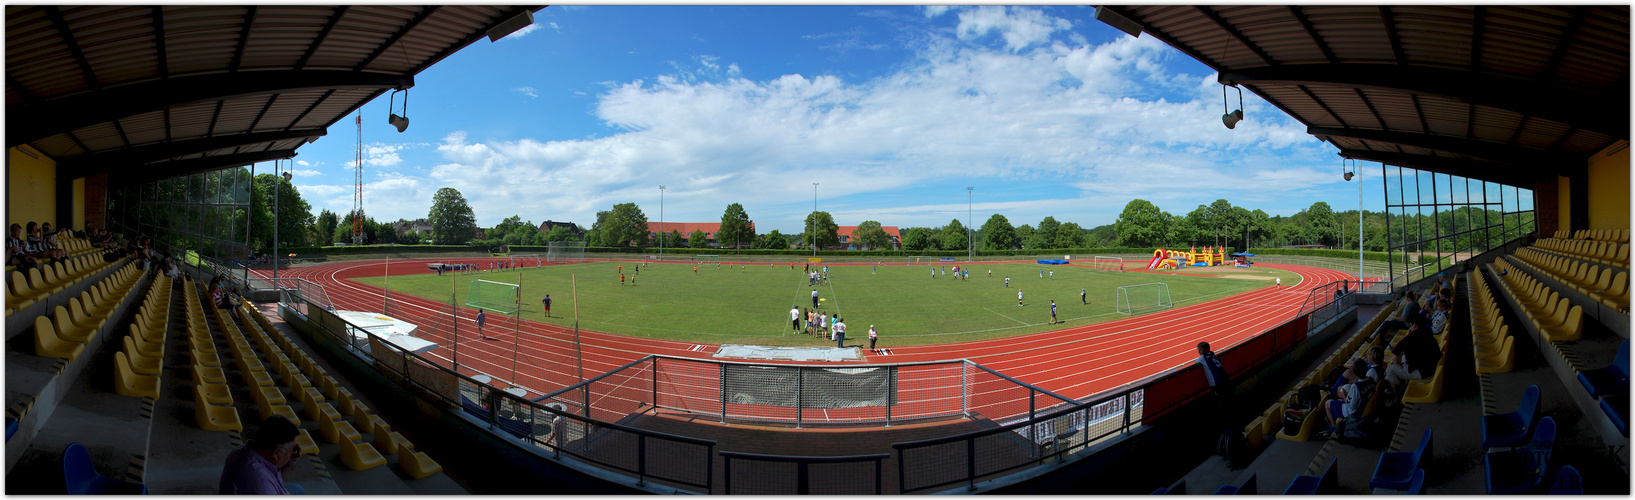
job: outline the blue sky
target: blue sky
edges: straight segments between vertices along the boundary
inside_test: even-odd
[[[665,221],[717,222],[728,203],[742,203],[761,231],[800,232],[817,184],[817,205],[846,226],[873,219],[889,226],[936,226],[967,217],[967,186],[973,186],[976,224],[999,212],[1017,226],[1051,216],[1088,227],[1111,223],[1129,200],[1142,197],[1177,215],[1217,199],[1286,216],[1321,200],[1341,209],[1356,208],[1357,183],[1342,181],[1337,149],[1306,134],[1302,125],[1246,92],[1246,119],[1231,131],[1221,125],[1222,98],[1212,70],[1150,36],[1132,38],[1095,20],[1090,7],[758,6],[551,6],[536,13],[534,26],[493,43],[483,39],[421,73],[408,97],[409,130],[400,134],[387,124],[387,96],[364,106],[365,211],[380,221],[425,217],[437,189],[454,186],[467,198],[484,228],[514,214],[533,221],[593,222],[596,211],[635,201],[653,221],[659,220],[661,183]],[[316,212],[325,207],[342,214],[351,208],[355,127],[346,118],[295,158],[296,184]],[[1371,211],[1383,205],[1378,164],[1364,162],[1364,196]]]

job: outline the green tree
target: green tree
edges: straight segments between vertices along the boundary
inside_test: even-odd
[[[914,227],[908,229],[904,234],[902,242],[902,247],[904,250],[919,251],[931,248],[931,234],[929,228],[919,227]]]
[[[1120,247],[1153,247],[1165,243],[1168,231],[1165,214],[1157,206],[1146,200],[1136,199],[1129,202],[1119,216],[1114,225]]]
[[[328,246],[334,244],[333,235],[339,222],[339,216],[326,208],[322,210],[317,218],[316,227],[316,234],[321,235],[315,243],[321,243],[321,246]]]
[[[671,229],[669,232],[669,236],[665,243],[670,247],[673,247],[685,244],[685,240],[678,229]]]
[[[519,215],[514,215],[505,219],[500,223],[494,227],[490,234],[506,235],[512,232],[519,226],[524,225]],[[527,225],[532,226],[531,222]]]
[[[415,245],[421,243],[421,235],[416,231],[411,229],[406,231],[403,235],[397,238],[397,242],[400,244],[409,245]]]
[[[1073,222],[1067,222],[1062,224],[1057,228],[1053,248],[1081,248],[1085,247],[1085,235],[1083,229],[1077,224]]]
[[[1207,207],[1207,216],[1206,220],[1208,224],[1200,227],[1209,229],[1214,242],[1209,244],[1215,246],[1222,246],[1223,233],[1229,225],[1233,207],[1226,199],[1217,199]]]
[[[970,237],[965,226],[956,218],[952,220],[949,224],[943,227],[940,232],[940,248],[944,250],[967,250]]]
[[[870,220],[861,222],[853,234],[853,243],[857,244],[861,250],[870,250],[888,248],[889,243],[889,236],[882,228],[881,224],[877,221]]]
[[[615,205],[610,211],[598,212],[596,222],[592,229],[600,231],[601,239],[605,246],[622,247],[634,246],[642,247],[647,245],[650,231],[647,218],[635,203],[623,203]]]
[[[789,248],[789,244],[786,237],[777,230],[773,230],[760,239],[762,248],[769,249],[783,250]]]
[[[827,248],[839,245],[838,232],[838,226],[828,212],[820,211],[809,214],[805,221],[804,227],[808,228],[807,243],[812,243],[813,234],[815,231],[815,243],[818,248]]]
[[[1040,242],[1038,247],[1027,245],[1028,248],[1050,248],[1057,238],[1057,233],[1061,224],[1052,216],[1046,216],[1039,224],[1036,228],[1036,234]],[[1027,240],[1023,239],[1024,243]]]
[[[752,227],[753,223],[740,203],[731,203],[725,210],[721,220],[721,225],[715,237],[719,247],[726,248],[730,241],[732,248],[741,248],[745,241],[752,241],[755,235]]]
[[[1042,248],[1047,244],[1040,237],[1039,233],[1035,228],[1027,224],[1015,228],[1014,231],[1017,240],[1023,248],[1031,250]]]
[[[274,235],[273,211],[276,203],[278,212],[277,223],[277,235],[280,245],[286,247],[307,246],[308,227],[316,221],[310,211],[310,206],[301,196],[298,190],[291,182],[273,174],[261,174],[254,177],[252,188],[251,210],[254,214],[252,239],[262,245],[271,246]]]
[[[1246,223],[1248,227],[1248,235],[1249,241],[1245,242],[1244,249],[1250,248],[1255,244],[1265,238],[1270,234],[1271,222],[1269,215],[1261,209],[1254,209],[1250,214]]]
[[[1333,245],[1337,243],[1338,227],[1338,221],[1332,209],[1326,202],[1317,201],[1307,211],[1309,225],[1311,229],[1308,234],[1310,238],[1323,245]]]
[[[1013,249],[1019,245],[1015,229],[1002,214],[993,214],[982,227],[983,240],[989,250],[1008,250]]]
[[[432,227],[432,239],[436,244],[447,245],[465,244],[475,238],[476,218],[474,212],[460,192],[452,187],[445,187],[438,190],[434,197],[428,220]]]
[[[696,249],[708,248],[708,236],[700,229],[695,229],[695,231],[690,234],[687,241],[688,241],[689,247]]]
[[[573,241],[576,239],[572,231],[565,226],[556,226],[548,232],[544,234],[544,240],[548,242],[558,242]]]
[[[584,234],[584,240],[587,247],[595,247],[604,246],[601,241],[600,235],[600,231],[593,228],[585,231]]]

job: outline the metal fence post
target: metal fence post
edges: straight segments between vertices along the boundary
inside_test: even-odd
[[[875,490],[874,494],[878,495],[882,494],[882,489],[883,487],[881,483],[882,467],[882,459],[877,458],[874,460],[875,470]]]
[[[895,398],[896,389],[895,384],[896,378],[898,374],[898,367],[891,365],[888,369],[888,382],[886,398],[886,418],[885,427],[891,427],[891,418],[892,408]]]
[[[726,373],[727,365],[721,363],[718,367],[718,384],[720,388],[721,416],[720,422],[724,424],[727,416],[727,375]]]
[[[1029,391],[1029,419],[1030,425],[1035,420],[1036,402],[1036,396],[1037,392],[1030,388]]]
[[[974,483],[976,476],[975,471],[976,467],[975,448],[975,438],[967,438],[967,465],[968,489],[972,490],[976,489]]]
[[[803,415],[804,399],[803,395],[804,389],[803,370],[797,365],[797,390],[796,413],[796,429],[802,428],[801,426]],[[802,464],[801,472],[802,478],[804,478],[806,465]]]
[[[731,465],[733,458],[730,456],[723,456],[724,468],[724,484],[725,494],[730,495],[732,494],[732,484]],[[707,460],[713,464],[713,453]]]
[[[1122,431],[1126,433],[1130,432],[1131,424],[1131,415],[1132,409],[1130,399],[1130,393],[1127,392],[1121,396],[1123,408],[1123,427]]]
[[[810,493],[809,480],[809,463],[803,460],[797,463],[797,494],[802,495],[806,495]]]
[[[590,418],[590,401],[588,388],[590,384],[586,384],[580,387],[581,397],[581,405],[583,412],[583,416],[588,419]]]
[[[657,410],[659,401],[658,392],[657,374],[659,367],[659,357],[653,357],[652,376],[652,404],[655,411]]]
[[[638,434],[638,485],[643,485],[645,481],[646,469],[646,441],[647,436],[644,434]]]
[[[960,367],[961,410],[961,412],[965,417],[969,418],[969,404],[968,383],[967,366],[970,362],[967,360],[962,360]]]

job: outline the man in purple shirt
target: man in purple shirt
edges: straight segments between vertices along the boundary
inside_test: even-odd
[[[248,443],[231,451],[227,457],[219,483],[219,494],[226,495],[242,494],[249,495],[268,495],[301,494],[305,491],[297,484],[285,485],[283,477],[294,465],[301,452],[300,445],[295,441],[299,430],[290,420],[281,416],[272,416],[267,419]]]

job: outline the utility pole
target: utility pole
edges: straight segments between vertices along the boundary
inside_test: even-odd
[[[968,196],[968,219],[967,223],[968,241],[968,262],[974,261],[974,233],[972,213],[972,202],[974,198],[974,186],[967,186]]]
[[[817,188],[819,183],[815,182],[813,183],[814,189],[814,207],[811,219],[812,220],[811,227],[808,232],[810,236],[810,240],[814,257],[816,257],[816,253],[817,249],[815,243],[815,230],[817,206]]]
[[[664,241],[668,235],[664,232],[664,193],[666,189],[666,185],[660,185],[659,188],[661,191],[661,227],[659,236],[661,249],[660,261],[663,262]]]

